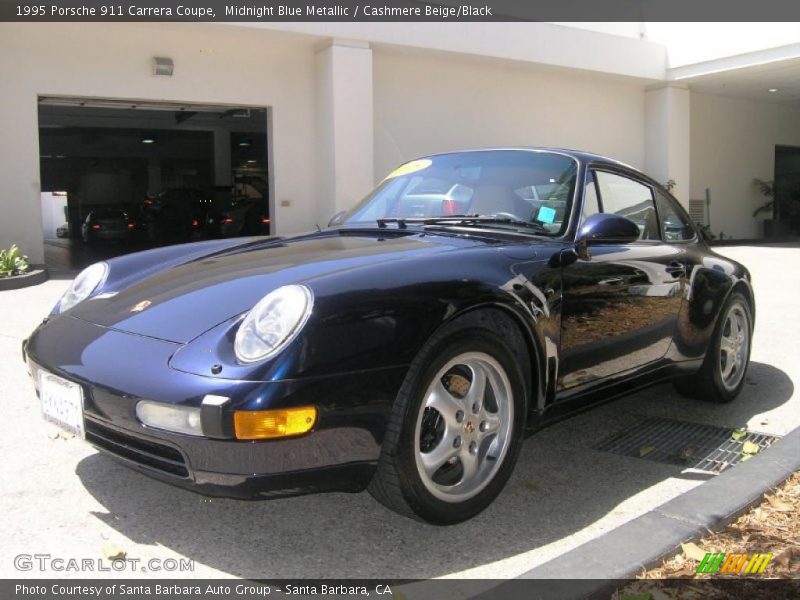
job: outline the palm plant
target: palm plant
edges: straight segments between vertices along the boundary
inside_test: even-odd
[[[753,185],[759,188],[760,193],[770,199],[753,212],[753,217],[757,217],[760,213],[768,211],[774,215],[775,209],[775,185],[774,181],[768,181],[757,178],[753,178]]]
[[[25,273],[30,267],[27,256],[21,254],[20,250],[16,245],[12,245],[8,250],[0,249],[0,277],[9,277]]]

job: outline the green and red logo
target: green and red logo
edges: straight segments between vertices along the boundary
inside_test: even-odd
[[[715,574],[731,574],[738,575],[763,573],[773,557],[772,553],[707,553],[696,569],[696,573]]]

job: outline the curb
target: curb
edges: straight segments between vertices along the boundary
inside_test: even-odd
[[[748,460],[637,518],[565,554],[520,575],[518,579],[574,579],[577,572],[586,581],[573,580],[569,598],[585,598],[609,591],[621,580],[633,578],[644,569],[675,553],[682,543],[699,538],[709,530],[719,529],[761,500],[766,492],[783,482],[795,471],[800,469],[800,426],[783,437],[772,446]]]
[[[24,288],[40,284],[48,280],[49,276],[47,269],[43,267],[35,267],[29,272],[22,275],[0,278],[0,291],[6,291]]]

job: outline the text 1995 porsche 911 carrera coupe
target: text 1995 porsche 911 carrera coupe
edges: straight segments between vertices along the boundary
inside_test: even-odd
[[[293,237],[219,240],[160,248],[94,264],[80,273],[54,309],[22,347],[45,417],[75,431],[96,447],[148,475],[210,495],[255,498],[323,491],[369,491],[382,503],[403,514],[443,525],[469,519],[489,505],[509,478],[526,434],[587,405],[669,377],[680,392],[718,403],[733,400],[744,385],[754,320],[754,298],[747,269],[711,251],[679,203],[658,183],[624,164],[594,154],[556,149],[521,148],[467,151],[426,157],[401,165],[352,211],[335,217],[325,230]]]

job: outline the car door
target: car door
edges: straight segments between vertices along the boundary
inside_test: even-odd
[[[633,243],[592,246],[588,259],[579,258],[563,268],[563,292],[558,389],[562,391],[602,382],[608,378],[653,362],[663,357],[669,348],[678,318],[685,281],[684,251],[682,247],[663,241],[653,187],[627,171],[596,168],[588,172],[584,198],[582,219],[598,211],[618,214],[634,221],[640,228],[640,239]]]

